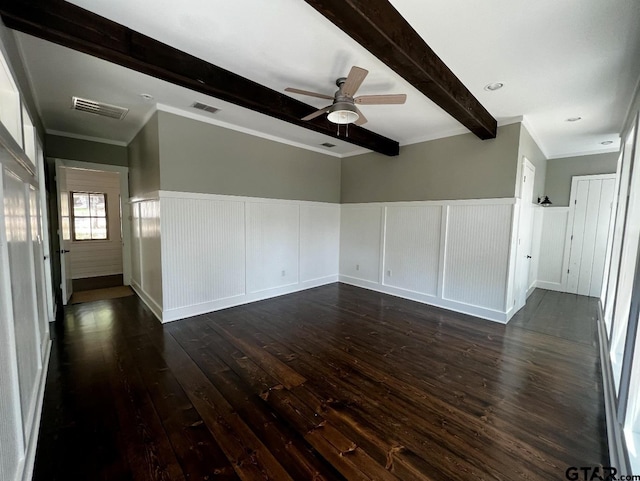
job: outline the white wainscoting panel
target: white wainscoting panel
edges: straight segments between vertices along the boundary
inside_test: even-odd
[[[512,205],[449,205],[443,298],[466,304],[504,312],[508,275],[508,266],[510,249],[512,209]]]
[[[542,208],[543,214],[538,267],[537,287],[551,290],[564,291],[563,280],[563,266],[565,262],[565,240],[567,232],[569,213],[569,207],[546,207]]]
[[[340,206],[336,204],[317,205],[303,204],[300,207],[300,282],[307,282],[331,277],[335,277],[339,269],[340,227]]]
[[[538,276],[542,236],[542,230],[544,211],[545,208],[538,205],[533,205],[534,213],[533,228],[532,237],[532,256],[529,274],[528,289],[527,295],[530,295],[536,287]]]
[[[131,243],[132,281],[139,286],[142,286],[141,269],[140,244],[140,202],[135,202],[131,204],[131,233],[132,239]]]
[[[343,205],[341,214],[340,233],[340,275],[374,283],[380,283],[381,244],[382,214],[382,207],[378,205]]]
[[[409,206],[386,206],[385,250],[383,280],[384,285],[432,296],[437,296],[440,255],[440,249],[442,214],[442,205],[422,205]]]
[[[167,322],[337,281],[338,275],[340,216],[340,205],[300,201],[162,191],[159,193],[162,215],[162,307],[161,320]]]
[[[295,204],[284,203],[248,202],[246,206],[247,212],[246,220],[247,270],[247,293],[255,293],[298,283],[299,257],[299,206]]]
[[[162,238],[164,311],[168,311],[188,305],[194,305],[243,295],[245,291],[245,215],[243,202],[216,201],[199,199],[163,198],[161,202],[162,220]]]
[[[132,278],[132,286],[157,317],[162,321],[163,292],[162,287],[162,278],[163,274],[162,265],[161,244],[160,199],[149,199],[135,202],[132,231],[133,235],[132,247],[138,251],[132,254],[133,263],[139,265],[139,279]],[[136,272],[136,266],[132,271]]]

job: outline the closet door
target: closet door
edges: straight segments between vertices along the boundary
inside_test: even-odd
[[[615,175],[610,176],[588,176],[574,177],[572,185],[571,204],[572,216],[569,244],[570,251],[567,272],[566,292],[587,296],[598,297],[602,287],[612,205],[615,183]]]

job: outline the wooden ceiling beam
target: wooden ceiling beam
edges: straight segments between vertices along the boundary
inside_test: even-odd
[[[497,122],[393,6],[388,0],[304,0],[311,6],[369,51],[481,139],[496,138]]]
[[[144,35],[65,1],[53,0],[0,1],[0,13],[6,26],[11,28],[108,61],[160,79],[279,119],[389,156],[399,155],[398,142],[355,125],[349,127],[348,136],[338,136],[336,126],[324,117],[305,122],[299,119],[318,109],[304,103]]]

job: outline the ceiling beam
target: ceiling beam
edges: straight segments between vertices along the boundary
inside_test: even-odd
[[[299,119],[318,109],[177,49],[67,2],[58,0],[24,0],[20,1],[4,1],[0,3],[0,13],[6,26],[11,28],[114,63],[160,79],[279,119],[389,156],[399,155],[399,146],[398,142],[355,125],[349,126],[348,137],[338,135],[336,125],[328,121],[325,117],[306,122]]]
[[[304,0],[311,6],[369,51],[481,139],[496,138],[497,122],[393,6],[388,0]]]

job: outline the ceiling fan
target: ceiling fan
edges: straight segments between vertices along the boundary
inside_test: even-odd
[[[333,97],[329,95],[293,88],[286,88],[285,91],[329,100],[334,100],[332,104],[302,118],[303,121],[307,121],[317,117],[328,112],[327,119],[335,124],[348,124],[353,123],[357,125],[362,125],[368,121],[355,104],[368,105],[397,104],[404,104],[406,100],[406,94],[366,95],[354,97],[354,95],[361,85],[369,71],[353,65],[348,76],[339,78],[335,81],[338,88]]]

